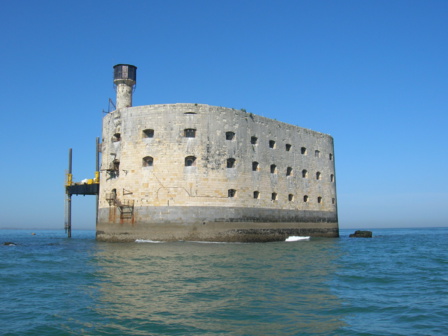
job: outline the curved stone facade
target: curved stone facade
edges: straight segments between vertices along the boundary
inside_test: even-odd
[[[130,241],[137,239],[166,240],[256,241],[282,240],[291,235],[302,235],[338,237],[338,228],[333,140],[331,136],[234,109],[198,104],[163,104],[122,108],[108,114],[103,118],[103,130],[101,180],[98,210],[97,239],[102,240]]]

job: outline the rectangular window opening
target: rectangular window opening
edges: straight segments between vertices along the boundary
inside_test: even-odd
[[[188,128],[190,129],[185,129],[184,132],[184,136],[188,138],[195,138],[196,134],[196,129]]]
[[[152,129],[147,129],[143,130],[142,134],[143,138],[153,138],[154,136],[154,130]]]
[[[226,133],[226,140],[234,140],[235,136],[235,133],[230,131],[229,131],[227,132]]]

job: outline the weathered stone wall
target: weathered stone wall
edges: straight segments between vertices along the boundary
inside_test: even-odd
[[[306,227],[310,228],[321,222],[333,223],[329,227],[337,232],[337,216],[333,140],[331,136],[276,121],[234,109],[194,104],[170,104],[123,108],[108,114],[103,120],[103,141],[98,226],[97,230],[106,233],[114,227],[116,232],[147,232],[152,225],[164,224],[168,232],[170,224],[198,225],[203,223],[238,222],[237,229],[251,228],[254,223],[263,223],[263,230],[283,225],[274,223],[286,223],[283,229],[294,227],[293,223],[306,223]],[[133,213],[122,213],[120,205],[133,204]],[[196,157],[194,164],[186,166],[185,157]],[[186,129],[194,130],[194,137],[186,137]],[[219,225],[209,233],[208,239],[219,231]],[[234,132],[234,137],[230,141],[225,132]],[[114,191],[116,199],[112,201],[110,195]],[[228,159],[234,159],[234,164],[228,164]],[[235,190],[234,195],[229,195],[229,190]],[[259,162],[254,172],[254,162]],[[206,231],[202,226],[196,229]]]
[[[258,242],[284,240],[289,236],[338,237],[338,231],[337,218],[326,212],[303,211],[220,207],[146,207],[135,211],[141,215],[134,224],[124,223],[99,223],[97,230],[97,239],[104,241],[134,241],[138,239],[145,239],[159,241],[176,241],[180,240],[199,241],[229,241]],[[100,209],[103,216],[107,217],[112,213],[119,217],[119,211],[116,207]]]

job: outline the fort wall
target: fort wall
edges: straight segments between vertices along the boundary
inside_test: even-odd
[[[331,136],[234,109],[200,104],[164,104],[121,108],[108,114],[103,118],[103,130],[101,176],[97,229],[97,239],[102,240],[132,240],[136,239],[175,240],[256,241],[280,240],[289,235],[338,236],[337,208],[333,140]]]

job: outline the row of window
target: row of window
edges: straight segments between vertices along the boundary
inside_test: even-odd
[[[143,157],[142,164],[143,167],[149,167],[153,166],[154,159],[151,156]],[[196,160],[196,156],[187,156],[185,159],[185,166],[188,167],[195,166]],[[227,161],[227,168],[236,168],[236,159],[230,157]],[[277,166],[273,163],[270,167],[270,174],[277,174],[278,172]],[[260,171],[259,163],[254,161],[252,164],[252,171]],[[293,176],[294,172],[292,167],[287,167],[286,172],[286,176]],[[302,178],[308,178],[308,172],[305,168],[301,172]],[[322,180],[322,173],[318,171],[315,176],[317,180]],[[330,181],[334,183],[334,174],[330,174]]]
[[[233,198],[237,197],[237,190],[233,189],[229,189],[228,192],[228,196],[229,198]],[[260,199],[262,194],[258,191],[254,191],[253,194],[253,198],[256,199]],[[272,192],[274,193],[271,193],[271,200],[274,201],[278,200],[278,195],[276,192]],[[304,195],[302,199],[304,203],[306,203],[310,202],[310,198],[308,195]],[[295,196],[293,194],[289,194],[288,197],[288,201],[292,202],[295,200]],[[324,199],[320,196],[317,197],[317,202],[318,204],[322,204]],[[332,198],[332,204],[335,204],[335,198]]]
[[[188,129],[184,129],[184,137],[189,138],[196,138],[196,129],[190,128],[186,128]],[[154,129],[146,129],[142,131],[142,138],[154,138]],[[226,140],[230,141],[235,140],[235,133],[230,131],[225,133]],[[121,141],[121,133],[116,133],[112,138],[113,142]],[[258,145],[258,138],[255,136],[251,136],[251,145]],[[274,149],[276,148],[276,140],[269,140],[269,148]],[[306,147],[301,147],[301,154],[306,155],[309,153]],[[290,144],[285,144],[285,150],[290,151],[293,145]],[[319,150],[314,150],[315,157],[320,157],[321,154]],[[333,155],[331,152],[329,155],[329,160],[333,160]]]

